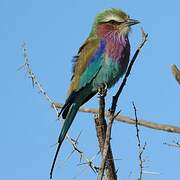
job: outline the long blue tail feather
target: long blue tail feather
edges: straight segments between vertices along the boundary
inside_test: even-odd
[[[78,103],[73,103],[70,107],[67,115],[65,120],[61,131],[58,139],[58,145],[54,158],[51,169],[50,174],[50,180],[52,177],[53,171],[56,161],[60,148],[65,137],[77,113],[80,106],[81,105],[76,104]]]

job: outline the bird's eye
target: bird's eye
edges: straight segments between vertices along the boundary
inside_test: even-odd
[[[111,21],[106,22],[114,25],[118,25],[122,23],[123,22],[119,22],[114,20],[109,20]]]

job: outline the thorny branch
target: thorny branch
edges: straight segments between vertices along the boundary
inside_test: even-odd
[[[100,152],[101,151],[97,152],[97,154],[93,157],[91,158],[89,162],[81,163],[78,164],[78,166],[84,165],[88,165],[87,166],[92,168],[92,162],[96,159]],[[99,167],[95,167],[94,166],[92,170],[94,171],[94,167],[96,170],[95,174],[96,173],[97,173],[99,169]],[[84,169],[85,171],[86,166]],[[84,171],[79,172],[81,173]],[[78,176],[73,177],[75,178]]]
[[[173,141],[172,143],[168,143],[164,142],[163,144],[169,146],[169,147],[173,147],[180,148],[180,143],[177,141]]]
[[[137,110],[135,105],[134,102],[132,102],[135,115],[135,119],[136,123],[135,125],[136,129],[136,135],[138,142],[138,147],[142,146],[141,145],[141,143],[139,133],[138,121],[137,116]]]
[[[166,132],[175,133],[180,133],[180,127],[167,124],[162,124],[153,122],[149,120],[148,122],[148,120],[138,119],[138,125],[141,126],[148,128],[151,128],[157,130],[161,130]],[[135,119],[125,116],[121,115],[117,115],[119,116],[116,116],[115,120],[121,122],[129,124],[135,125],[136,123]],[[79,109],[79,112],[89,113],[98,114],[98,109],[94,108],[82,107]],[[56,106],[56,108],[61,109],[63,106],[64,105],[56,102],[55,102],[52,104]],[[109,115],[109,112],[106,111],[105,114],[105,115],[108,119]]]
[[[139,156],[139,162],[140,170],[138,180],[142,180],[143,170],[144,166],[143,165],[145,161],[146,160],[143,160],[142,156],[146,146],[146,141],[145,143],[143,147],[142,148],[141,141],[139,132],[138,121],[137,114],[137,110],[135,105],[134,102],[132,102],[135,116],[136,124],[135,123],[136,131],[136,135],[138,143],[138,147],[139,153],[138,158]]]
[[[35,87],[44,97],[55,111],[57,118],[58,119],[59,119],[58,114],[59,114],[58,110],[59,108],[55,105],[50,97],[46,91],[43,87],[38,80],[36,76],[32,70],[32,69],[29,63],[28,53],[27,50],[26,45],[24,42],[22,45],[24,61],[24,65],[19,68],[24,68],[26,72],[27,73],[29,78],[31,79],[33,87]],[[93,164],[92,160],[89,159],[82,150],[79,149],[78,144],[78,138],[75,140],[72,138],[67,134],[66,137],[73,148],[73,153],[74,151],[78,153],[80,157],[80,162],[82,158],[96,174],[97,172],[97,167]]]
[[[143,165],[145,161],[146,160],[142,159],[142,156],[145,150],[147,144],[146,143],[145,141],[143,148],[142,146],[139,146],[139,157],[140,165],[139,163],[140,168],[140,172],[139,175],[138,180],[142,180],[143,168],[145,167]]]

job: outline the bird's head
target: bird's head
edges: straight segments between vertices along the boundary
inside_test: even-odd
[[[139,22],[138,20],[130,19],[130,17],[124,12],[122,10],[116,9],[112,8],[114,9],[109,9],[102,12],[97,15],[95,19],[91,33],[91,35],[102,36],[104,36],[111,32],[116,32],[120,35],[128,35],[132,25],[138,24]]]

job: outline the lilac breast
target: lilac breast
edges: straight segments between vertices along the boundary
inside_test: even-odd
[[[121,35],[117,34],[116,33],[113,37],[112,35],[105,38],[106,43],[106,47],[105,52],[110,59],[117,62],[120,66],[123,72],[124,71],[125,71],[127,67],[129,61],[130,51],[130,45],[129,41],[128,36]]]

